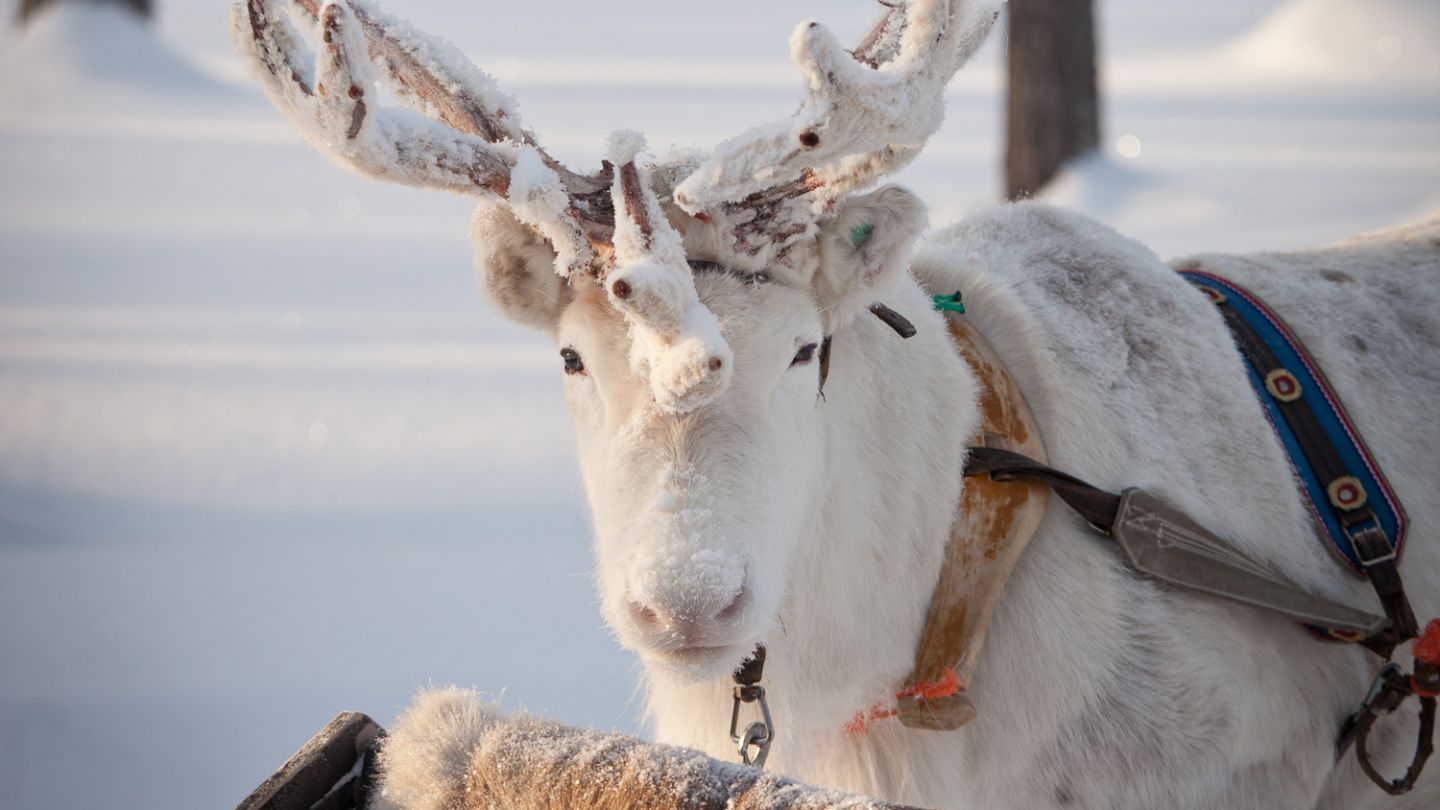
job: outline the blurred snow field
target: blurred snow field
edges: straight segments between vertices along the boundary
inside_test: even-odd
[[[116,11],[64,4],[0,41],[0,808],[221,807],[236,802],[337,711],[358,708],[386,723],[416,688],[431,682],[474,685],[566,722],[641,731],[632,664],[604,631],[591,589],[586,519],[558,382],[559,359],[545,338],[503,321],[472,289],[465,198],[370,182],[336,169],[305,145],[236,68],[222,2],[173,2],[148,29]],[[1100,1],[1105,149],[1068,169],[1045,196],[1094,215],[1170,257],[1196,250],[1299,249],[1440,209],[1440,5],[1430,0]],[[793,110],[800,88],[784,46],[792,26],[811,13],[854,40],[874,14],[871,4],[738,2],[689,7],[645,0],[619,18],[603,3],[459,4],[414,0],[389,5],[424,29],[445,33],[501,81],[545,144],[576,169],[597,166],[612,128],[642,130],[655,148],[705,146]],[[1002,145],[1003,53],[999,35],[950,88],[947,126],[899,180],[920,192],[937,227],[995,201]]]

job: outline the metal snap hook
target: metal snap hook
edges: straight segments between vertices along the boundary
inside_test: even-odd
[[[736,685],[734,689],[734,693],[729,733],[733,742],[737,743],[738,750],[742,763],[759,768],[763,768],[775,736],[773,721],[763,687],[758,685]],[[739,730],[741,707],[743,703],[758,702],[761,716],[760,720],[750,723],[741,733]]]

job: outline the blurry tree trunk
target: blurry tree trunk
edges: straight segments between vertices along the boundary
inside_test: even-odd
[[[1093,0],[1009,0],[1008,65],[1009,86],[1007,120],[1006,197],[1013,200],[1038,193],[1066,161],[1094,150],[1100,141]]]
[[[152,14],[152,5],[151,0],[21,0],[19,11],[19,21],[23,26],[38,11],[48,6],[64,2],[70,2],[75,3],[82,2],[94,5],[111,5],[124,7],[129,9],[141,17],[148,19]]]

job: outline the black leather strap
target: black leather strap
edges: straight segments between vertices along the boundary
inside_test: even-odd
[[[751,656],[747,658],[733,675],[734,681],[737,686],[748,687],[757,685],[762,680],[767,648],[762,644],[757,644]]]
[[[1390,664],[1377,677],[1375,687],[1359,711],[1350,717],[1342,728],[1337,745],[1337,757],[1342,756],[1353,744],[1358,762],[1371,781],[1390,795],[1401,795],[1411,790],[1432,753],[1437,698],[1429,695],[1419,697],[1419,725],[1416,746],[1410,765],[1401,777],[1393,780],[1386,779],[1374,765],[1368,746],[1369,736],[1375,724],[1380,718],[1397,710],[1414,694],[1414,676],[1406,677],[1396,665]]]
[[[1112,530],[1121,500],[1119,496],[1096,487],[1078,478],[1043,464],[1022,454],[1007,450],[974,445],[969,450],[969,456],[964,469],[965,477],[988,474],[994,479],[1026,478],[1046,484],[1073,509],[1103,533],[1109,534]]]

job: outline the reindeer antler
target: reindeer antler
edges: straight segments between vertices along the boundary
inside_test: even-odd
[[[751,130],[723,144],[675,189],[675,200],[683,209],[704,219],[720,218],[730,231],[737,256],[784,262],[787,251],[813,230],[815,220],[847,194],[905,166],[943,122],[945,85],[985,39],[1005,0],[914,0],[907,4],[882,1],[886,10],[854,52],[847,52],[827,29],[814,21],[800,24],[790,40],[792,58],[804,74],[806,98],[792,117]]]
[[[231,8],[235,40],[263,69],[260,74],[268,95],[309,141],[343,164],[373,177],[467,193],[495,195],[506,201],[519,219],[547,236],[557,252],[557,267],[565,276],[580,270],[600,274],[609,263],[613,228],[609,167],[590,177],[573,172],[548,155],[521,123],[515,105],[490,78],[449,44],[414,31],[403,22],[386,17],[361,0],[294,0],[295,4],[321,25],[321,46],[312,72],[304,47],[275,0],[247,0]],[[395,92],[411,109],[381,108],[376,104],[372,56],[381,64]]]
[[[569,280],[578,272],[607,280],[609,297],[632,327],[631,365],[648,378],[660,409],[685,412],[719,394],[730,377],[730,354],[711,313],[698,302],[682,239],[667,220],[662,198],[670,198],[701,220],[720,218],[720,234],[730,234],[732,258],[787,263],[787,252],[815,231],[816,221],[846,195],[907,164],[942,123],[944,86],[984,39],[1004,0],[916,0],[904,6],[881,0],[886,10],[855,52],[846,52],[826,29],[813,22],[800,25],[791,40],[792,56],[805,75],[806,98],[796,115],[725,142],[697,168],[683,161],[641,169],[634,161],[643,141],[623,135],[612,143],[612,159],[595,175],[576,174],[551,157],[521,124],[514,102],[451,45],[424,35],[374,9],[368,0],[292,0],[321,27],[320,54],[312,61],[275,0],[240,0],[232,9],[232,25],[239,47],[257,64],[268,95],[310,141],[339,162],[372,177],[501,198],[519,220],[544,235],[556,252],[556,269]],[[374,64],[408,109],[382,108],[376,103]]]
[[[232,9],[232,24],[238,44],[258,65],[269,96],[312,143],[343,164],[373,177],[501,198],[520,221],[538,230],[557,252],[557,269],[568,278],[581,271],[606,280],[610,299],[632,327],[631,366],[649,380],[657,407],[670,412],[685,412],[718,395],[730,380],[732,358],[714,317],[698,300],[680,234],[671,226],[646,170],[635,164],[644,139],[630,132],[612,137],[611,158],[597,176],[577,175],[549,156],[520,122],[514,105],[487,76],[450,45],[410,29],[405,23],[385,17],[362,0],[293,0],[297,6],[320,24],[322,48],[310,77],[299,39],[273,0],[246,0]],[[384,69],[384,77],[409,109],[382,109],[376,105],[372,58]],[[659,182],[668,198],[675,174],[689,167],[673,163],[661,168]]]
[[[610,302],[625,315],[631,327],[630,363],[637,373],[648,380],[657,407],[668,412],[686,412],[720,394],[731,378],[732,354],[721,335],[715,315],[700,303],[681,236],[668,222],[647,171],[634,162],[645,141],[638,133],[620,131],[612,135],[609,160],[616,168],[617,181],[612,189],[616,221],[614,244],[617,266],[606,277]]]

